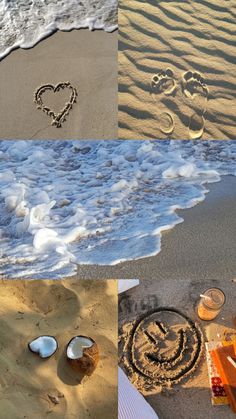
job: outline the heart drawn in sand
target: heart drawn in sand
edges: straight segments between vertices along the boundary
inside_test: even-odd
[[[76,101],[77,93],[76,89],[68,82],[63,82],[56,85],[48,84],[43,85],[39,87],[36,91],[34,95],[34,101],[36,104],[38,109],[40,109],[52,118],[52,125],[55,125],[58,129],[62,124],[66,119],[67,114],[68,115],[70,110],[71,110],[73,105]],[[45,105],[42,97],[45,92],[51,92],[55,94],[65,89],[68,89],[70,96],[68,102],[66,102],[64,108],[58,112],[55,112]]]

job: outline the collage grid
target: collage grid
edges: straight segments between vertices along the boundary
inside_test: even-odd
[[[236,411],[236,225],[235,219],[236,185],[236,31],[236,1],[230,0],[0,0],[0,359],[0,419],[207,419],[234,419]]]

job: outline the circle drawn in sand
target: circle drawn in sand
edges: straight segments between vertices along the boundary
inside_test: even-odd
[[[189,126],[189,138],[193,140],[201,138],[203,134],[205,125],[205,120],[203,116],[204,115],[202,115],[195,113],[190,117]]]
[[[37,108],[40,109],[52,118],[52,125],[55,125],[58,129],[66,119],[66,117],[69,113],[73,105],[76,101],[77,93],[76,89],[68,82],[62,82],[55,86],[51,84],[46,84],[39,87],[36,91],[34,95],[34,102],[37,104]],[[64,108],[59,112],[55,112],[43,103],[43,93],[48,92],[57,93],[65,89],[69,89],[70,95],[68,102],[66,102]]]
[[[203,338],[200,329],[195,325],[193,321],[176,309],[161,308],[147,315],[136,323],[132,331],[129,351],[130,361],[135,372],[144,379],[144,388],[146,383],[152,386],[168,386],[178,382],[192,372],[193,372],[197,365],[201,355],[203,343]]]
[[[161,132],[162,132],[166,134],[170,134],[173,132],[174,128],[174,122],[173,118],[171,114],[167,112],[164,112],[159,115],[160,124],[160,128]]]

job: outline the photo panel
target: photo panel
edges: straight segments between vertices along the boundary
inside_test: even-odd
[[[0,280],[0,287],[0,341],[1,395],[0,400],[1,418],[45,418],[62,419],[71,417],[101,419],[105,417],[117,419],[117,280],[101,281],[84,280],[76,281],[67,279],[59,280],[42,280],[28,281],[20,280]]]
[[[88,0],[81,2],[74,0],[41,1],[19,0],[7,2],[0,0],[0,66],[1,70],[0,89],[1,93],[0,98],[1,117],[0,124],[0,138],[13,139],[108,139],[117,138],[117,11],[118,5],[116,0]]]
[[[119,294],[119,417],[123,419],[125,415],[125,410],[129,402],[138,418],[140,410],[152,419],[159,418],[173,418],[173,412],[180,417],[190,416],[203,418],[210,417],[214,410],[214,417],[218,419],[224,417],[233,418],[234,414],[229,405],[234,409],[234,395],[229,383],[234,379],[233,363],[228,361],[234,358],[236,333],[235,324],[235,281],[207,280],[202,277],[197,282],[193,275],[189,277],[175,280],[164,277],[155,281],[145,280],[133,282],[133,288],[125,290]]]
[[[236,66],[235,54],[236,42],[234,27],[236,22],[236,5],[234,0],[209,0],[205,1],[185,0],[134,0],[130,1],[120,0],[119,5],[119,78],[118,82],[119,98],[119,126],[118,137],[122,139],[183,139],[222,140],[235,139],[236,86],[234,77]]]

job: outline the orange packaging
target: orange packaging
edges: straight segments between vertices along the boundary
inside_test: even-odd
[[[223,346],[212,351],[211,354],[220,376],[232,410],[236,413],[236,367],[234,367],[228,358],[229,356],[236,365],[236,342],[234,342],[227,346]]]

